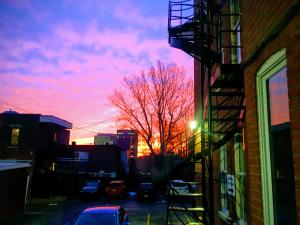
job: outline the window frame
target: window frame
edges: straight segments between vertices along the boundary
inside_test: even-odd
[[[231,12],[230,20],[230,24],[231,28],[230,29],[232,30],[230,40],[232,46],[236,46],[231,48],[231,60],[232,64],[237,64],[241,63],[242,59],[241,46],[240,24],[240,16],[238,16],[236,15],[240,13],[240,1],[238,0],[230,0],[230,14]]]
[[[20,127],[11,127],[10,130],[10,135],[9,146],[11,146],[15,147],[19,146],[20,142],[20,135],[21,131]],[[18,131],[16,136],[15,134],[14,136],[14,131],[16,130]]]
[[[275,219],[273,195],[272,171],[269,136],[270,132],[269,127],[269,106],[265,104],[268,100],[268,92],[267,81],[278,72],[287,66],[286,51],[285,47],[272,55],[267,59],[259,69],[256,74],[257,103],[258,123],[259,143],[260,157],[261,175],[262,193],[263,213],[264,223],[271,225],[275,224]]]

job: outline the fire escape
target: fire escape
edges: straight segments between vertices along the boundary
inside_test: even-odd
[[[225,7],[228,1],[194,0],[182,0],[180,1],[169,1],[169,8],[168,26],[169,36],[169,43],[171,47],[177,48],[182,50],[197,60],[200,68],[200,74],[196,74],[199,80],[200,104],[200,118],[196,118],[200,124],[201,148],[201,160],[196,161],[202,163],[200,175],[201,179],[201,193],[194,193],[194,197],[197,198],[192,207],[173,207],[173,201],[169,199],[167,218],[167,224],[214,224],[214,184],[213,157],[214,151],[219,149],[231,139],[233,139],[235,133],[239,132],[243,124],[245,114],[244,97],[244,88],[243,71],[238,60],[231,57],[232,53],[239,52],[241,47],[237,40],[232,41],[232,37],[239,38],[240,31],[238,27],[232,27],[232,21],[236,20],[240,15],[232,12]],[[196,215],[194,222],[186,221],[181,219],[178,212],[185,213],[187,218],[191,215]],[[177,221],[171,219],[172,213],[178,218]],[[201,212],[201,217],[196,213],[197,209]],[[177,198],[177,204],[181,201]]]

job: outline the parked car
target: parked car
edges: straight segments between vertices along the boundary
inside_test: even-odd
[[[137,192],[137,200],[140,201],[146,200],[155,201],[156,199],[155,189],[153,183],[141,183]]]
[[[110,198],[113,197],[121,197],[125,196],[126,192],[126,186],[123,180],[116,180],[109,182],[109,183],[105,189],[106,196]]]
[[[172,190],[170,190],[172,194],[185,194],[191,192],[189,191],[189,187],[187,183],[188,182],[186,182],[182,180],[171,180],[170,183],[170,189]]]
[[[87,197],[95,197],[99,194],[100,190],[100,181],[98,180],[87,180],[85,184],[81,189],[80,192],[80,196],[84,198]]]
[[[130,225],[127,214],[123,208],[119,206],[101,206],[97,207],[94,207],[85,209],[79,216],[75,223],[75,225]]]

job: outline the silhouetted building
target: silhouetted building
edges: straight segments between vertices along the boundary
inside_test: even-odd
[[[61,173],[83,175],[87,177],[104,178],[119,178],[121,174],[121,148],[116,145],[71,145],[67,147],[67,151],[72,153],[72,157],[62,157],[58,158],[56,172]]]
[[[109,145],[115,144],[113,145],[117,144],[117,135],[112,133],[101,133],[97,134],[94,138],[94,144],[96,145],[100,145],[111,144]]]
[[[32,172],[33,176],[31,194],[34,195],[38,193],[42,194],[43,188],[41,187],[47,186],[47,174],[54,169],[57,156],[63,148],[61,147],[68,145],[70,133],[69,129],[72,129],[72,123],[51,115],[31,114],[23,114],[11,111],[8,111],[0,114],[0,159],[25,160],[32,160]]]
[[[73,128],[71,123],[54,116],[37,114],[22,114],[11,111],[0,113],[0,158],[27,159],[32,159],[37,156],[40,157],[46,157],[55,152],[57,146],[62,145],[68,145],[69,141],[70,132],[69,129]]]
[[[0,160],[0,217],[18,213],[23,212],[24,208],[27,198],[29,182],[30,182],[30,172],[31,162],[23,160],[24,161],[10,160]]]
[[[126,151],[128,157],[130,157],[137,158],[138,146],[138,134],[136,130],[117,130],[117,144],[121,146],[122,151]]]

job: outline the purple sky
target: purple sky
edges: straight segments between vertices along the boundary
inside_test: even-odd
[[[21,113],[33,113],[50,114],[72,122],[75,129],[71,130],[71,140],[75,140],[79,143],[91,143],[96,132],[116,132],[117,125],[114,121],[117,112],[109,103],[107,96],[111,95],[114,90],[120,87],[120,83],[124,75],[135,73],[156,63],[157,59],[167,62],[174,62],[185,68],[188,76],[192,76],[193,70],[193,61],[191,57],[179,50],[169,47],[167,28],[168,0],[120,0],[116,1],[104,0],[73,1],[69,0],[34,1],[20,0],[0,0],[0,112],[11,109]]]

